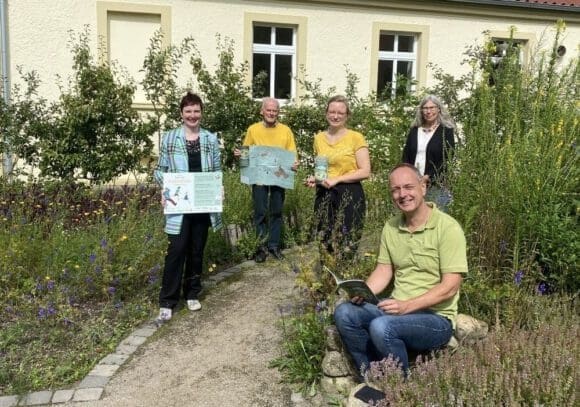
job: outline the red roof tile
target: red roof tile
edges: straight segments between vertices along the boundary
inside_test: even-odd
[[[563,6],[580,7],[580,0],[566,0],[568,1],[560,0],[512,0],[514,1],[522,3],[531,3],[549,5],[559,6]]]

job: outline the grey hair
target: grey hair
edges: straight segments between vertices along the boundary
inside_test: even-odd
[[[280,105],[278,100],[274,98],[270,97],[264,97],[262,100],[261,110],[263,110],[268,103],[270,102],[274,102],[279,110],[280,106]]]
[[[410,127],[421,127],[424,123],[423,115],[421,110],[426,103],[430,101],[436,105],[439,109],[438,122],[448,128],[455,128],[455,125],[446,107],[438,97],[434,95],[427,95],[422,99],[415,112],[415,119]]]

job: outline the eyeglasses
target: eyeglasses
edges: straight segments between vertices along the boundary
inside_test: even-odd
[[[438,107],[436,106],[430,106],[426,107],[422,107],[421,110],[424,111],[429,111],[438,109]]]

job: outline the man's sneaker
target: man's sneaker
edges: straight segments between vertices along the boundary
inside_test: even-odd
[[[167,308],[161,307],[160,310],[159,315],[157,319],[160,322],[165,322],[171,320],[172,316],[172,310],[171,308]]]
[[[276,248],[274,249],[269,249],[269,253],[276,259],[281,261],[285,259],[285,257],[280,250],[281,249]]]
[[[256,263],[264,263],[267,257],[267,253],[265,250],[261,249],[259,249],[256,253],[254,259]]]
[[[199,300],[191,299],[193,300],[187,300],[187,306],[190,311],[196,311],[201,309],[202,308],[201,304]]]

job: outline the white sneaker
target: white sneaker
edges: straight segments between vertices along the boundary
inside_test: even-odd
[[[165,308],[161,307],[160,310],[157,320],[162,322],[169,321],[172,317],[172,309],[170,308]]]
[[[187,300],[187,306],[189,310],[194,311],[200,310],[202,308],[201,303],[197,300]]]

